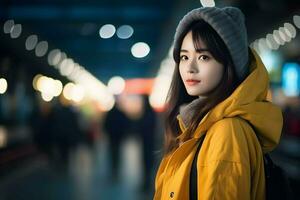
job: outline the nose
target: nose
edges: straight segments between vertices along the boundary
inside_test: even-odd
[[[190,63],[189,62],[187,72],[190,73],[198,73],[198,67],[195,59],[192,59]]]

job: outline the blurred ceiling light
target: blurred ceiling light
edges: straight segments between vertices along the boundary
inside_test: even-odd
[[[36,47],[38,40],[38,39],[37,35],[30,35],[26,40],[25,45],[26,49],[30,51],[31,50],[32,50]]]
[[[286,42],[290,42],[291,41],[291,37],[289,37],[286,33],[286,31],[284,27],[280,27],[279,30],[279,34],[282,39]]]
[[[69,83],[65,85],[63,89],[63,93],[64,97],[68,100],[72,100],[72,91],[75,85],[74,83]]]
[[[84,99],[85,93],[84,89],[81,85],[72,83],[67,83],[69,84],[66,84],[63,90],[63,94],[65,98],[69,100],[73,100],[74,102],[78,103]]]
[[[74,69],[74,62],[73,60],[69,58],[70,59],[66,59],[61,62],[59,69],[61,75],[66,76],[70,75]]]
[[[148,55],[150,51],[150,49],[149,45],[143,42],[139,42],[135,44],[134,44],[131,49],[131,52],[134,57],[138,58],[142,58]]]
[[[5,34],[6,32],[6,34],[10,33],[14,25],[14,20],[8,20],[4,23],[3,30]]]
[[[63,69],[67,64],[67,62],[68,58],[65,58],[63,59],[59,62],[58,67],[59,71],[61,71],[61,69]],[[60,73],[61,73],[62,72],[60,72]]]
[[[273,33],[273,37],[278,44],[283,45],[284,43],[283,39],[280,37],[279,32],[278,30],[274,30]]]
[[[109,111],[113,108],[115,104],[115,100],[113,98],[109,98],[108,96],[104,102],[105,104],[102,103],[101,106],[102,104],[102,109],[105,111]]]
[[[99,34],[101,38],[106,39],[110,38],[115,34],[116,30],[115,26],[111,24],[107,24],[103,26],[102,26],[99,31]]]
[[[47,53],[48,49],[48,42],[46,41],[42,41],[40,42],[36,45],[35,52],[35,53],[37,57],[41,57],[45,55]]]
[[[46,94],[53,97],[58,96],[61,94],[63,86],[60,80],[55,80],[49,77],[43,76],[39,74],[34,77],[33,84],[34,88],[42,93]]]
[[[37,90],[38,90],[37,83],[39,79],[40,78],[44,75],[38,74],[33,78],[33,80],[32,84],[34,89]]]
[[[81,73],[82,75],[82,69],[84,68],[77,63],[74,63],[74,70],[67,76],[70,80],[74,81],[77,80],[80,75]]]
[[[22,29],[22,28],[21,24],[17,24],[13,26],[10,32],[11,39],[12,38],[17,38],[21,35]]]
[[[169,57],[168,57],[161,62],[160,68],[157,76],[154,81],[154,85],[150,96],[149,97],[149,102],[152,107],[157,111],[162,111],[164,110],[168,92],[170,87],[174,70],[174,68],[175,64],[171,54]]]
[[[117,30],[117,36],[121,39],[127,39],[131,37],[133,35],[134,31],[132,27],[128,25],[124,25],[120,26]]]
[[[291,35],[291,38],[295,38],[297,34],[297,30],[296,29],[293,25],[289,23],[285,23],[285,26]]]
[[[8,86],[6,79],[2,78],[0,78],[0,94],[4,94],[7,90],[7,86]]]
[[[155,80],[153,90],[150,96],[149,97],[149,102],[152,107],[158,111],[163,109],[165,105],[167,97],[168,91],[170,87],[172,79],[172,74],[168,75],[158,75],[156,79]]]
[[[284,23],[284,26],[279,28],[279,30],[275,30],[274,29],[273,34],[267,34],[266,38],[262,38],[258,40],[256,40],[251,44],[249,45],[257,51],[261,53],[260,51],[262,50],[262,52],[267,49],[276,50],[278,49],[280,45],[284,45],[285,42],[290,42],[292,38],[294,38],[296,35],[296,30],[294,26],[292,24],[288,23]]]
[[[279,48],[279,44],[275,41],[273,35],[269,33],[268,35],[267,33],[266,40],[267,46],[271,49],[273,49],[274,50]]]
[[[48,64],[52,66],[57,65],[59,62],[61,57],[61,53],[59,49],[53,49],[55,50],[51,50],[48,55]]]
[[[252,48],[256,50],[258,53],[260,50],[258,40],[255,40],[252,44]]]
[[[296,35],[296,30],[294,26],[292,24],[288,23],[284,23],[284,26],[286,34],[291,38],[294,38]]]
[[[42,92],[41,95],[43,100],[47,102],[50,102],[53,98],[53,96],[47,93]]]
[[[74,86],[72,93],[72,100],[76,102],[77,103],[81,102],[83,100],[85,93],[84,89],[80,84],[79,86],[78,84]]]
[[[80,70],[80,74],[74,82],[81,85],[85,88],[86,94],[87,97],[95,101],[99,108],[103,111],[108,111],[114,107],[115,101],[114,96],[109,92],[108,87],[83,68],[81,69]]]
[[[59,96],[61,94],[63,87],[62,82],[59,80],[54,80],[53,83],[53,96]]]
[[[49,78],[45,76],[41,76],[37,78],[36,87],[38,91],[43,91],[43,87],[44,89],[46,84],[47,86],[48,79]]]
[[[37,82],[37,88],[40,92],[50,94],[48,95],[54,96],[53,94],[55,93],[53,87],[54,89],[54,82],[53,84],[54,79],[44,76],[43,76],[39,78]]]
[[[258,49],[259,47],[260,51],[264,51],[269,49],[267,43],[266,44],[266,39],[264,38],[262,38],[258,40]]]
[[[66,59],[67,59],[67,57],[66,53],[62,52],[60,52],[60,56],[58,57],[60,57],[58,63],[57,63],[53,66],[58,69],[60,68],[60,64]]]
[[[125,81],[122,77],[118,76],[114,76],[116,77],[112,77],[109,81],[108,84],[108,88],[111,93],[116,95],[120,94],[124,91],[125,87]]]
[[[203,7],[214,7],[215,5],[215,4],[214,0],[200,0],[200,4],[201,3]]]
[[[95,101],[99,105],[103,111],[108,111],[114,106],[115,102],[113,95],[109,92],[107,87],[100,81],[92,75],[81,66],[73,61],[73,60],[67,57],[66,53],[62,52],[58,49],[55,49],[49,52],[48,58],[47,56],[49,65],[53,65],[55,68],[60,70],[61,74],[65,76],[78,84],[82,85],[76,89],[75,95],[73,99],[79,103],[85,94],[86,90],[90,99]],[[58,80],[55,80],[51,78],[40,75],[35,76],[32,84],[35,89],[43,93],[43,100],[49,101],[55,96],[59,95],[63,89],[62,83]],[[38,42],[38,39],[36,35],[32,35],[27,38],[25,42],[25,46],[27,50],[31,50],[35,49],[36,56],[41,57],[47,53],[48,49],[48,42],[44,41]],[[14,25],[14,20],[7,20],[5,23],[3,28],[5,33],[10,33],[11,37],[15,38],[19,37],[22,31],[22,27],[20,24]],[[99,30],[99,34],[105,38],[111,37],[115,34],[116,30],[114,26],[110,24],[105,25]],[[131,34],[124,36],[125,33],[123,33],[123,37],[128,37]],[[125,26],[123,29],[131,29]],[[5,86],[2,83],[1,86]]]
[[[284,30],[285,34],[290,38],[292,38],[292,34],[289,28],[288,27],[287,28],[285,24],[283,28],[284,28]],[[286,24],[288,23],[284,23]]]
[[[295,15],[294,17],[293,15],[293,21],[296,27],[300,29],[300,16],[299,15]]]

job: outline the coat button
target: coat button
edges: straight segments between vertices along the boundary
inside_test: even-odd
[[[170,192],[170,197],[173,198],[174,196],[174,192]]]

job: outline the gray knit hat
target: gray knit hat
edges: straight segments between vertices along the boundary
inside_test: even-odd
[[[179,46],[178,40],[190,25],[195,21],[202,19],[210,25],[220,36],[223,40],[227,47],[232,57],[237,74],[242,81],[248,73],[249,70],[247,65],[248,61],[248,49],[247,32],[245,24],[245,18],[242,12],[238,8],[232,7],[216,8],[218,7],[202,7],[192,10],[185,15],[179,23],[177,27],[174,39],[174,44]],[[176,46],[173,48],[181,48]]]

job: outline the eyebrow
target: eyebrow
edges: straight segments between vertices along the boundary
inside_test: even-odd
[[[208,49],[200,48],[201,49],[196,49],[196,52],[200,53],[205,52],[211,53],[210,52]],[[181,48],[180,52],[190,52],[188,50],[182,49]]]

